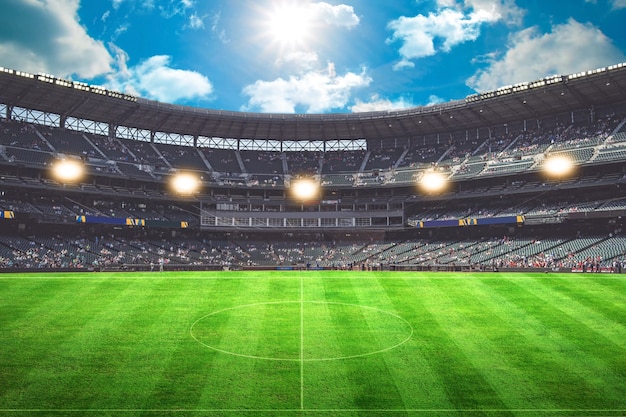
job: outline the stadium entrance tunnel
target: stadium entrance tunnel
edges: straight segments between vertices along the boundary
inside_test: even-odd
[[[255,359],[283,361],[325,361],[355,358],[383,353],[399,347],[411,339],[413,332],[412,324],[394,313],[371,307],[352,304],[318,301],[277,301],[242,305],[213,312],[198,319],[191,325],[190,334],[198,342],[209,349],[226,354]]]

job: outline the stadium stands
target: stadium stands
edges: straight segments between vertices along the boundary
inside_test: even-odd
[[[541,107],[532,115],[477,116],[490,102],[469,103],[473,110],[461,125],[435,125],[446,108],[434,109],[430,127],[421,127],[421,113],[375,113],[376,118],[406,117],[406,136],[382,137],[380,128],[363,129],[346,140],[286,137],[273,139],[203,136],[184,131],[165,133],[148,121],[122,127],[96,120],[110,120],[96,110],[87,115],[69,114],[61,118],[41,94],[42,110],[30,111],[27,103],[0,103],[0,214],[0,268],[53,269],[117,268],[156,269],[161,264],[178,269],[227,268],[451,269],[556,268],[580,271],[614,270],[626,260],[626,235],[623,230],[626,213],[626,101],[599,97],[598,103],[584,108],[574,99],[564,108]],[[88,175],[77,184],[51,177],[50,164],[65,158],[81,161]],[[294,201],[288,192],[292,178],[311,175],[321,184],[321,193],[314,201]],[[200,177],[201,189],[188,197],[174,194],[167,181],[179,171],[192,171]],[[551,179],[542,172],[546,159],[555,155],[568,157],[578,168],[572,177]],[[420,191],[416,184],[427,170],[437,170],[451,182],[442,194]],[[358,115],[327,131],[354,131],[365,115]],[[151,103],[139,103],[136,111],[151,114]],[[327,121],[311,122],[299,115],[298,123],[332,123]],[[79,104],[69,103],[69,112]]]

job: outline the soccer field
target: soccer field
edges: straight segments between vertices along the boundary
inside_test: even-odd
[[[0,416],[88,415],[335,416],[622,416],[626,415],[626,276],[602,274],[501,274],[315,271],[228,272],[79,273],[0,274]]]

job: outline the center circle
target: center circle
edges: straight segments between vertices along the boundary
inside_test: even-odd
[[[346,303],[319,301],[278,301],[241,305],[216,311],[199,318],[190,327],[191,336],[202,345],[215,351],[231,355],[257,359],[284,361],[325,361],[355,358],[382,353],[396,348],[407,342],[413,336],[413,328],[409,322],[397,314],[376,308]]]

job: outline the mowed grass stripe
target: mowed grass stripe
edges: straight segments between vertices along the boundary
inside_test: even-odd
[[[444,391],[450,403],[433,408],[442,409],[456,409],[463,410],[488,409],[502,410],[509,409],[509,398],[499,390],[498,384],[505,382],[497,369],[485,369],[482,359],[489,354],[480,343],[483,339],[482,335],[474,330],[466,327],[465,318],[457,310],[458,306],[447,296],[446,286],[463,285],[463,281],[434,277],[430,280],[406,281],[413,290],[414,306],[422,318],[421,325],[417,322],[415,338],[422,341],[421,350],[429,362],[430,367],[438,374],[438,380],[443,383],[440,389]]]
[[[621,350],[626,348],[626,317],[620,316],[613,318],[602,314],[598,309],[587,306],[563,292],[551,290],[548,284],[548,280],[540,278],[533,278],[536,285],[527,287],[529,292],[542,299],[545,303],[558,310],[571,319],[573,321],[569,325],[570,330],[576,328],[581,338],[584,337],[588,342],[593,342],[599,337],[606,339],[606,341],[611,343]]]
[[[190,310],[194,310],[194,306],[203,302],[195,294],[202,294],[198,284],[190,281],[175,282],[166,277],[155,285],[150,306],[145,307],[152,321],[147,324],[142,338],[137,342],[142,350],[131,355],[130,361],[137,364],[133,372],[142,376],[142,382],[138,391],[144,395],[139,397],[144,400],[139,408],[172,408],[180,406],[181,397],[177,398],[170,397],[169,392],[161,390],[164,383],[171,384],[172,380],[166,380],[170,366],[177,366],[181,359],[176,353],[181,345],[190,348],[191,341],[189,337],[188,329],[191,319]],[[128,379],[134,377],[129,372]]]
[[[217,340],[217,347],[225,352],[211,352],[210,372],[212,377],[205,386],[198,408],[207,409],[281,409],[287,407],[295,408],[299,403],[299,368],[296,362],[281,364],[276,360],[256,359],[249,356],[262,356],[258,353],[275,355],[277,338],[283,332],[290,332],[278,323],[271,323],[277,314],[265,314],[283,304],[267,304],[281,302],[280,289],[285,289],[287,294],[292,293],[287,288],[298,283],[293,280],[285,280],[284,276],[279,278],[257,279],[239,279],[237,290],[230,292],[223,290],[223,296],[231,300],[226,311],[212,315],[209,324],[220,321],[220,328],[213,333]],[[232,279],[218,280],[220,286],[225,285],[232,287]],[[216,308],[208,309],[207,314],[222,310]],[[270,334],[263,334],[263,330],[271,330]],[[279,286],[274,280],[283,281]],[[288,322],[282,324],[292,326]]]
[[[396,384],[393,372],[385,361],[385,352],[345,362],[349,366],[353,366],[359,380],[355,384],[361,388],[354,400],[358,408],[371,409],[400,409],[404,408],[404,402]],[[355,300],[353,304],[367,308],[345,307],[353,314],[355,331],[362,344],[366,346],[372,346],[370,350],[381,350],[397,344],[398,340],[381,340],[382,332],[377,328],[382,324],[392,326],[397,323],[393,321],[387,322],[388,316],[369,308],[376,308],[381,309],[380,298],[385,294],[375,285],[377,281],[370,281],[368,286],[358,278],[369,275],[368,273],[357,273],[344,285],[349,288]]]
[[[505,317],[510,310],[504,297],[498,303],[493,301],[494,297],[490,288],[481,286],[478,278],[466,282],[462,289],[452,287],[448,288],[450,295],[454,297],[460,305],[471,305],[471,311],[466,314],[467,326],[480,336],[484,345],[489,347],[484,354],[486,360],[484,366],[488,373],[493,368],[498,370],[502,379],[497,385],[502,397],[507,399],[509,408],[520,408],[532,403],[536,408],[549,409],[558,409],[564,404],[571,405],[579,396],[578,392],[585,392],[592,389],[586,382],[571,370],[567,363],[553,361],[555,352],[551,350],[542,350],[537,344],[537,336],[519,333],[518,328],[528,321],[528,316],[518,309],[518,316]],[[529,305],[539,300],[528,300]],[[575,404],[576,408],[582,404]]]
[[[413,334],[408,342],[385,356],[388,366],[394,369],[394,379],[401,394],[406,409],[430,409],[453,408],[453,403],[446,392],[444,380],[450,375],[442,375],[440,369],[435,364],[434,355],[444,360],[439,342],[440,334],[435,335],[425,330],[437,325],[433,316],[426,312],[422,303],[422,297],[430,296],[421,282],[382,278],[377,281],[377,286],[383,290],[384,294],[377,295],[389,309],[402,315],[412,326]]]
[[[250,403],[257,399],[248,396],[249,385],[257,380],[254,373],[254,363],[251,358],[235,355],[248,355],[255,350],[248,350],[250,343],[258,344],[258,330],[253,327],[258,325],[258,317],[249,317],[250,310],[238,310],[234,313],[229,309],[257,303],[263,299],[262,295],[265,291],[267,280],[249,280],[241,278],[227,281],[218,280],[218,286],[226,285],[225,289],[220,290],[221,295],[230,302],[220,307],[228,309],[225,313],[218,312],[223,309],[216,306],[207,305],[207,310],[202,313],[211,314],[210,321],[203,320],[203,325],[208,326],[207,330],[211,332],[211,337],[207,339],[207,346],[223,350],[223,352],[211,352],[211,373],[213,377],[204,388],[204,392],[199,405],[205,405],[209,408],[255,408]]]
[[[24,299],[33,297],[38,294],[42,296],[47,295],[46,289],[50,283],[40,280],[21,280],[16,282],[17,278],[13,279],[0,279],[0,326],[5,332],[14,329],[10,326],[16,326],[19,328],[21,318],[30,315],[25,321],[30,321],[30,317],[41,315],[32,311],[37,308],[45,308],[41,305],[46,299],[41,297],[41,304],[28,305],[23,303]],[[60,281],[56,285],[63,285]],[[4,277],[0,274],[0,278]]]
[[[299,358],[300,348],[300,321],[299,284],[298,280],[272,276],[267,281],[261,297],[256,297],[259,301],[268,300],[275,304],[260,305],[259,316],[257,346],[256,351],[258,355],[276,359],[287,358],[295,360]],[[251,408],[295,409],[300,406],[300,370],[298,361],[266,360],[250,360],[253,382],[249,386],[247,397],[257,401],[249,404]],[[297,299],[293,298],[297,292]]]
[[[590,372],[587,368],[596,373],[595,379],[597,384],[602,384],[602,379],[613,380],[622,380],[614,387],[620,390],[615,397],[607,397],[603,403],[626,404],[626,317],[620,315],[611,318],[602,313],[584,305],[569,296],[556,291],[550,291],[548,281],[534,278],[535,285],[525,288],[529,293],[542,300],[544,319],[550,331],[562,334],[572,342],[570,347],[560,349],[565,354],[579,358],[574,365]]]
[[[493,281],[475,280],[470,284],[477,287],[476,293],[480,298],[479,302],[500,315],[503,321],[509,323],[510,329],[502,324],[500,337],[509,348],[519,350],[520,366],[527,370],[533,381],[544,390],[546,396],[551,397],[557,408],[613,408],[617,404],[614,399],[624,398],[624,377],[614,371],[618,370],[607,359],[621,353],[601,350],[602,354],[598,357],[598,352],[589,351],[579,342],[576,329],[572,332],[568,324],[563,326],[553,321],[555,316],[563,315],[558,311],[551,311],[544,301],[527,292],[516,283],[503,281],[497,284]],[[479,287],[486,287],[481,295]]]
[[[404,344],[381,354],[372,359],[380,358],[384,364],[385,378],[389,380],[389,386],[393,391],[393,403],[387,404],[383,402],[373,401],[372,408],[377,407],[397,408],[404,409],[411,408],[416,390],[416,381],[420,381],[421,365],[415,361],[415,352],[405,348]],[[386,285],[390,280],[380,279],[367,283],[355,277],[352,281],[359,298],[359,303],[372,306],[397,315],[408,322],[411,338],[413,334],[413,327],[406,316],[410,309],[410,301],[403,298],[399,300],[394,297],[396,293],[388,293]],[[379,339],[379,346],[390,346],[390,341],[380,340],[380,336],[387,336],[386,332],[376,330],[381,323],[369,322],[373,337]]]
[[[348,358],[324,364],[325,368],[334,367],[340,368],[340,372],[350,379],[351,394],[350,403],[356,407],[366,409],[403,407],[402,398],[397,388],[392,374],[388,368],[382,354],[351,358],[351,356],[380,350],[397,342],[380,341],[378,327],[381,321],[386,321],[389,317],[376,310],[377,306],[373,292],[360,295],[359,276],[358,272],[350,279],[335,280],[324,279],[325,299],[328,303],[326,311],[330,322],[322,326],[337,329],[338,333],[334,338],[339,343],[340,357]],[[351,408],[351,405],[337,399],[333,401],[331,396],[325,400],[329,407],[340,408]],[[315,407],[323,407],[321,403]],[[340,291],[334,291],[339,287]]]
[[[91,320],[81,327],[79,332],[64,342],[59,348],[63,351],[77,350],[76,362],[87,365],[75,375],[70,374],[62,383],[55,385],[57,392],[53,395],[60,400],[57,406],[86,402],[90,407],[97,408],[108,405],[123,407],[142,408],[151,390],[156,369],[163,360],[162,354],[153,352],[154,348],[164,344],[160,342],[146,341],[151,336],[151,328],[158,319],[160,308],[156,309],[155,302],[158,297],[160,283],[155,281],[132,281],[123,290],[114,288],[103,295],[109,301],[100,307],[97,315]],[[175,293],[169,292],[169,299],[176,297]],[[121,282],[114,282],[119,286]]]
[[[90,366],[80,373],[65,381],[65,388],[68,398],[61,403],[67,406],[81,399],[77,387],[86,395],[85,400],[91,399],[90,407],[95,408],[113,405],[120,408],[143,408],[147,404],[162,405],[161,401],[152,397],[152,393],[161,380],[162,369],[170,361],[176,344],[187,340],[186,317],[182,321],[178,318],[180,299],[187,299],[187,294],[179,284],[174,288],[171,281],[150,279],[143,281],[134,280],[130,286],[116,297],[106,308],[102,308],[97,317],[82,328],[80,332],[62,346],[61,350],[68,351],[74,346],[81,347]],[[56,398],[63,399],[62,386],[60,392],[55,394]]]
[[[344,292],[341,283],[331,278],[333,285],[317,273],[307,277],[304,281],[304,300],[309,302],[304,305],[303,353],[305,358],[339,357],[343,355],[341,347],[345,340],[345,332],[337,333],[333,321],[332,306],[324,301],[339,302],[340,298],[336,296],[337,292]],[[352,368],[343,361],[304,361],[303,366],[303,405],[305,409],[347,409],[357,407],[353,401],[354,395],[352,381]],[[326,329],[324,341],[318,338],[318,329]]]
[[[107,374],[111,368],[116,369],[116,364],[110,365],[110,359],[105,357],[101,363],[98,359],[98,353],[101,349],[103,331],[117,327],[111,310],[121,311],[125,299],[130,299],[127,285],[109,292],[112,283],[107,280],[83,283],[76,281],[72,282],[63,280],[61,286],[57,280],[46,281],[48,287],[42,287],[43,294],[37,294],[28,301],[36,313],[30,316],[30,320],[21,322],[21,336],[2,344],[5,348],[14,344],[26,353],[39,353],[30,357],[24,368],[29,370],[22,380],[13,382],[18,401],[54,408],[65,405],[83,402],[103,387],[90,387],[98,376],[93,370]],[[90,288],[86,293],[93,294],[96,287],[100,296],[86,297],[85,288]],[[81,381],[73,386],[68,384],[72,379]],[[137,301],[133,297],[131,306]]]
[[[311,298],[328,303],[317,306],[315,310],[316,316],[305,315],[305,349],[309,354],[321,357],[334,357],[353,356],[355,351],[353,335],[346,335],[352,328],[352,333],[358,331],[342,320],[346,317],[337,315],[345,309],[346,305],[355,301],[355,296],[349,283],[349,279],[336,280],[331,277],[320,280],[321,285],[314,294],[311,290],[311,280],[307,280],[307,299]],[[367,384],[363,379],[363,375],[359,366],[364,364],[365,359],[357,360],[346,360],[314,362],[306,365],[306,401],[305,405],[307,409],[356,409],[360,408],[358,403]],[[313,340],[311,336],[314,332],[311,327],[326,328],[327,340],[317,340],[323,343],[322,350],[312,350],[310,346]],[[340,378],[334,379],[333,375],[338,375]]]
[[[441,303],[439,308],[443,308],[442,314],[446,313],[450,334],[454,337],[457,344],[468,359],[490,385],[507,408],[516,409],[526,407],[530,403],[541,409],[554,409],[554,405],[545,395],[542,389],[535,384],[531,369],[527,369],[519,362],[518,357],[521,353],[516,346],[509,346],[507,341],[500,338],[502,326],[507,327],[507,323],[503,322],[496,314],[483,306],[470,281],[452,283],[442,280],[436,280],[435,287],[439,293],[437,297]]]
[[[172,280],[172,276],[167,276],[168,289],[177,294],[176,298],[170,305],[166,314],[164,333],[169,334],[176,334],[176,341],[171,346],[167,361],[162,366],[159,373],[159,378],[152,390],[150,397],[146,399],[145,409],[155,408],[155,404],[159,404],[165,409],[179,408],[186,409],[196,409],[201,403],[200,399],[209,380],[213,377],[207,369],[213,352],[198,343],[189,336],[189,325],[198,317],[198,312],[205,311],[208,300],[221,298],[214,295],[219,292],[218,281],[213,279],[199,281],[195,280],[186,280],[183,284],[179,279]]]
[[[196,404],[195,408],[202,409],[240,408],[245,402],[239,393],[245,390],[248,382],[243,376],[252,366],[249,361],[242,358],[216,351],[204,345],[204,352],[199,351],[199,368],[195,371],[200,385],[196,387]],[[239,277],[227,276],[221,280],[218,275],[209,274],[215,281],[214,292],[206,298],[206,303],[197,313],[197,320],[209,314],[243,304],[249,304],[250,299],[246,295],[246,291],[250,290],[251,280],[246,280]],[[244,334],[238,331],[229,314],[218,314],[213,316],[209,324],[210,337],[208,339],[200,338],[201,341],[206,340],[210,346],[226,348],[230,350]],[[255,284],[260,285],[260,281],[255,280]]]
[[[550,288],[554,291],[577,302],[582,305],[608,318],[626,326],[626,296],[626,279],[618,275],[594,274],[582,274],[567,278],[559,277],[552,278],[548,276],[541,280],[541,284]]]
[[[64,334],[49,323],[59,322],[58,317],[68,317],[67,310],[79,303],[98,287],[99,282],[91,282],[78,292],[64,281],[20,281],[16,280],[1,280],[0,302],[1,320],[0,345],[2,354],[0,356],[0,398],[9,403],[18,401],[23,392],[22,386],[26,384],[27,376],[38,363],[45,361],[49,354],[50,346],[46,341],[47,337],[60,337]],[[81,319],[87,320],[88,316]]]

